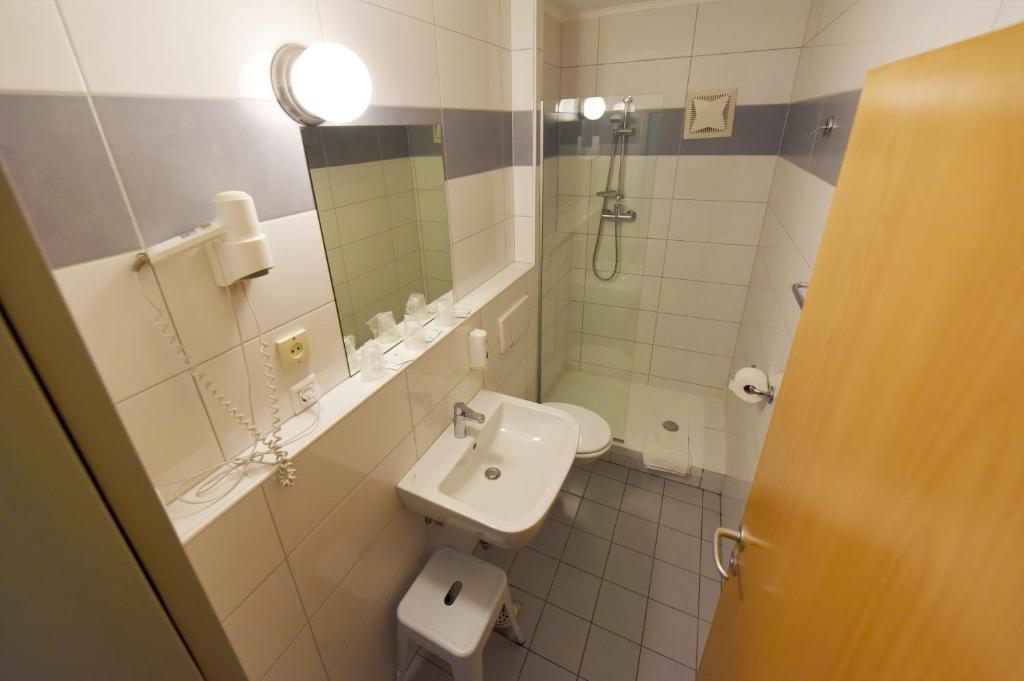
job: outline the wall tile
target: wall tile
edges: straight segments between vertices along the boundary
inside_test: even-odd
[[[740,201],[767,201],[775,160],[775,156],[681,156],[677,163],[675,199],[688,199]]]
[[[562,66],[561,57],[562,35],[562,23],[550,15],[545,13],[542,18],[543,39],[542,43],[545,63],[555,66]]]
[[[561,67],[567,67],[597,64],[598,38],[598,19],[584,19],[583,20],[566,22],[562,24]]]
[[[596,93],[605,96],[642,95],[660,95],[663,107],[681,107],[684,103],[684,95],[687,90],[688,75],[690,68],[690,58],[677,58],[649,61],[602,64],[597,67]]]
[[[796,49],[777,50],[713,55],[693,57],[689,77],[689,90],[696,91],[733,87],[737,88],[736,104],[743,105],[787,103],[792,91],[800,50]]]
[[[510,4],[510,27],[509,46],[512,50],[533,49],[543,49],[539,39],[542,27],[538,26],[538,21],[543,22],[542,8],[536,0],[512,0]],[[538,19],[538,12],[542,13]]]
[[[182,97],[235,97],[272,99],[273,95],[266,74],[273,54],[280,45],[291,42],[310,44],[321,40],[316,0],[269,0],[254,6],[242,0],[229,0],[212,5],[201,0],[185,0],[170,5],[156,1],[127,2],[123,0],[60,0],[59,4],[90,91],[96,93]]]
[[[305,624],[305,618],[287,564],[282,562],[272,574],[224,621],[224,629],[247,675],[251,678],[261,678],[286,649]]]
[[[273,479],[264,484],[264,490],[285,550],[290,553],[330,511],[336,507],[385,457],[409,432],[412,426],[409,410],[409,399],[404,376],[399,376],[388,383],[344,419],[308,447],[295,461],[298,472],[302,479],[301,494],[291,494],[299,488],[281,488]]]
[[[62,21],[55,4],[38,2],[30,0],[8,0],[0,4],[0,44],[4,45],[4,57],[0,62],[0,90],[64,92],[84,92],[85,88]]]
[[[596,94],[596,88],[597,66],[580,66],[578,67],[563,67],[560,71],[560,84],[559,95],[563,98],[576,98],[592,96]]]
[[[443,113],[445,165],[445,178],[452,179],[502,168],[512,163],[512,112],[506,112],[445,109]]]
[[[742,317],[747,288],[742,286],[673,279],[664,279],[662,283],[662,293],[658,310],[662,312],[735,322],[739,322]]]
[[[374,540],[402,508],[395,486],[416,461],[416,449],[413,437],[409,434],[359,485],[341,504],[331,512],[289,556],[288,561],[294,575],[297,588],[307,611],[315,613],[334,589],[345,577]]]
[[[730,366],[729,358],[675,349],[656,345],[653,350],[651,365],[651,375],[719,388],[725,387]]]
[[[680,5],[633,12],[607,15],[600,18],[598,63],[620,62],[690,56],[697,13],[696,5]]]
[[[801,46],[811,0],[723,0],[719,2],[702,5],[698,14],[693,50],[694,55],[797,47]]]
[[[735,348],[739,328],[738,324],[725,322],[666,314],[659,314],[653,343],[658,345],[704,353],[731,357]]]
[[[57,270],[54,274],[59,288],[113,401],[120,401],[181,372],[186,367],[159,334],[152,321],[155,314],[146,302],[139,287],[143,287],[166,314],[163,300],[148,270],[141,271],[137,279],[131,269],[135,251],[88,262]],[[124,338],[131,338],[133,342],[125,343]]]
[[[170,500],[179,481],[196,474],[209,466],[223,462],[223,458],[190,374],[184,372],[118,404],[117,409],[135,448],[153,483],[165,500]]]
[[[501,48],[466,36],[439,28],[437,32],[438,56],[438,69],[440,74],[441,104],[446,108],[497,110],[503,108],[502,57]]]
[[[52,267],[57,268],[113,255],[138,247],[139,240],[87,99],[81,96],[57,96],[0,94],[0,117],[5,123],[0,129],[0,153],[13,187]]]
[[[470,370],[450,392],[438,401],[416,426],[414,431],[418,455],[422,456],[452,422],[453,407],[456,402],[469,402],[483,386],[483,375],[481,370]]]
[[[765,212],[765,204],[759,203],[712,201],[677,200],[672,202],[671,217],[668,229],[668,238],[683,241],[696,241],[729,244],[757,245]]]
[[[185,550],[219,618],[223,620],[285,559],[261,489],[256,488],[186,544]]]
[[[498,273],[509,262],[506,250],[506,231],[510,226],[508,221],[504,221],[453,244],[452,250],[452,264],[455,286],[455,299],[461,298],[492,276]]]
[[[358,0],[324,0],[319,6],[323,31],[323,39],[342,43],[359,54],[365,62],[373,80],[373,95],[370,103],[380,106],[440,107],[437,52],[434,26]],[[401,36],[402,40],[394,40],[393,36]]]
[[[664,273],[666,277],[670,277],[717,283],[743,285],[749,284],[753,264],[755,247],[751,246],[743,246],[694,242],[669,241],[667,245]]]
[[[471,327],[467,324],[458,327],[430,349],[407,370],[407,376],[413,423],[418,423],[462,380],[469,371],[468,336]]]
[[[452,242],[456,242],[490,227],[505,218],[505,191],[503,170],[494,170],[449,180],[447,185],[450,230]]]
[[[149,246],[209,222],[213,216],[212,198],[220,191],[239,190],[251,193],[260,219],[266,220],[313,209],[311,188],[298,126],[285,116],[276,102],[262,101],[149,98],[103,96],[93,100],[142,234]]]
[[[468,36],[497,45],[502,45],[500,6],[499,0],[481,0],[471,3],[465,3],[460,0],[435,0],[435,21],[437,25]]]

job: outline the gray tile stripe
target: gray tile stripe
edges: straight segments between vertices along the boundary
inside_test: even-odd
[[[512,120],[513,150],[512,156],[513,165],[520,166],[533,166],[535,157],[532,137],[534,113],[533,111],[512,111]]]
[[[348,165],[415,156],[441,156],[441,146],[433,142],[433,124],[386,125],[336,126],[304,126],[300,128],[307,162],[309,168],[319,168]]]
[[[0,94],[0,161],[52,267],[59,268],[124,252],[140,246],[139,241],[86,97],[81,95],[44,95]]]
[[[788,160],[806,171],[833,185],[837,182],[859,101],[861,91],[855,90],[796,102],[791,105],[782,143],[781,155]],[[830,116],[834,117],[837,126],[828,138],[813,133]]]

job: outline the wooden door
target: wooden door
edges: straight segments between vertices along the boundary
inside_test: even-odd
[[[1024,24],[883,67],[869,74],[783,384],[743,520],[748,542],[739,556],[739,575],[726,582],[698,676],[703,681],[971,680],[1024,679]]]

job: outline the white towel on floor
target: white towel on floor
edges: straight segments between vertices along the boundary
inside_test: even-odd
[[[690,455],[688,446],[684,449],[671,449],[656,443],[649,444],[642,452],[643,463],[645,467],[682,476],[688,475],[690,467]]]

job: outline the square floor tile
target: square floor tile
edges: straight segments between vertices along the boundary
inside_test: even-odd
[[[587,681],[633,681],[636,677],[639,662],[640,646],[617,635],[596,626],[592,626],[590,632],[580,672],[581,677]]]
[[[596,461],[593,472],[617,480],[626,482],[629,470],[622,466],[605,461]]]
[[[721,525],[721,517],[720,513],[705,509],[702,513],[702,531],[701,536],[703,540],[713,540],[715,530]]]
[[[520,604],[518,616],[518,622],[525,638],[525,645],[529,646],[537,627],[545,602],[541,599],[511,585],[510,593],[514,602]]]
[[[589,621],[592,616],[600,588],[601,581],[598,577],[578,569],[565,563],[560,563],[547,600],[553,604]]]
[[[645,648],[641,649],[637,681],[695,681],[695,671],[676,662]]]
[[[649,521],[659,522],[662,499],[662,495],[628,484],[625,488],[621,504],[621,510]]]
[[[586,499],[580,503],[574,524],[577,528],[606,539],[612,539],[618,514],[616,510],[608,506]]]
[[[714,559],[712,543],[709,541],[701,541],[699,571],[701,575],[717,581],[721,581],[720,575],[715,564]],[[727,563],[730,552],[734,549],[734,543],[727,541],[722,541],[723,561]]]
[[[589,622],[547,603],[543,613],[531,647],[532,651],[568,670],[575,672],[579,670],[589,629]],[[694,639],[694,651],[696,644],[696,639]]]
[[[565,524],[549,519],[544,524],[538,533],[530,543],[529,547],[553,558],[559,559],[564,549],[571,528]]]
[[[594,614],[593,623],[610,631],[640,644],[644,630],[645,613],[649,600],[645,597],[605,580],[602,584]]]
[[[651,579],[650,598],[692,615],[698,614],[700,583],[700,578],[698,574],[655,559]]]
[[[405,672],[403,677],[403,681],[452,681],[452,676],[446,671],[442,669],[422,655],[416,655]]]
[[[672,481],[665,481],[663,492],[665,496],[684,501],[691,504],[700,505],[702,502],[702,490],[696,487]]]
[[[521,646],[502,635],[492,631],[484,648],[484,681],[517,681],[526,656],[528,652],[527,648]]]
[[[630,470],[628,474],[627,480],[630,484],[661,495],[666,481],[657,476],[635,470]]]
[[[699,664],[705,648],[711,625],[710,622],[698,621],[698,642],[697,659]]]
[[[556,570],[558,562],[550,557],[527,548],[520,551],[509,573],[509,583],[542,599],[546,598]]]
[[[589,481],[584,496],[584,498],[598,502],[617,509],[619,508],[624,491],[625,483],[602,476],[598,475],[593,475]]]
[[[710,622],[712,621],[718,602],[721,590],[721,582],[704,577],[700,577],[700,590],[698,615],[699,619]]]
[[[527,656],[518,681],[576,681],[576,675],[571,673],[551,662],[531,652]]]
[[[566,492],[560,492],[554,504],[550,513],[549,518],[569,525],[573,523],[578,508],[582,497]]]
[[[655,550],[658,528],[656,524],[626,513],[620,513],[618,518],[613,537],[613,541],[636,551],[652,556]]]
[[[489,545],[486,548],[482,543],[478,543],[474,549],[473,555],[500,568],[507,573],[511,568],[518,551],[517,550]]]
[[[643,633],[643,646],[687,666],[696,667],[697,631],[697,618],[652,600],[648,605]]]
[[[701,541],[696,537],[664,527],[659,527],[655,554],[655,558],[695,572],[699,572],[701,563]]]
[[[644,595],[648,593],[651,584],[652,558],[622,546],[613,543],[610,549],[604,575],[605,579],[623,587]]]
[[[582,496],[590,477],[591,473],[573,466],[570,470],[562,486],[562,490],[578,496]]]
[[[663,499],[660,524],[698,537],[701,535],[701,508],[679,500],[670,498]]]
[[[719,494],[705,490],[702,490],[702,505],[705,509],[716,512],[720,511],[720,500],[721,498]]]
[[[562,557],[562,561],[583,570],[599,576],[603,574],[605,564],[611,542],[574,528],[571,533]]]

